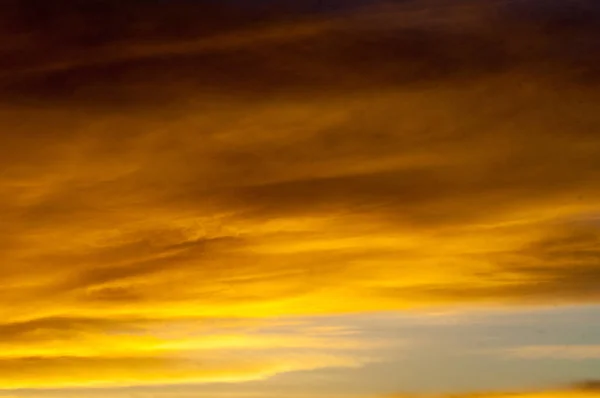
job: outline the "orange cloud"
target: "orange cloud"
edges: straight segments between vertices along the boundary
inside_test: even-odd
[[[191,352],[213,344],[223,349],[266,346],[320,348],[330,340],[287,336],[267,341],[259,337],[215,335],[210,342],[178,337],[163,339],[107,334],[122,327],[151,321],[169,326],[188,319],[270,317],[416,308],[429,306],[551,304],[599,302],[600,249],[600,161],[598,68],[593,58],[593,23],[562,29],[553,18],[522,20],[497,2],[489,7],[460,9],[449,18],[444,8],[363,12],[359,16],[279,22],[272,27],[219,30],[214,38],[192,31],[183,43],[171,38],[153,46],[135,34],[124,42],[112,39],[91,51],[87,45],[75,44],[52,51],[41,45],[48,31],[23,36],[23,45],[2,44],[7,61],[1,65],[0,135],[0,280],[0,336],[6,336],[6,350],[0,350],[0,382],[12,387],[181,380],[254,379],[285,371],[356,362],[336,357],[211,365],[175,366],[161,354]],[[150,12],[147,16],[150,27],[161,15]]]

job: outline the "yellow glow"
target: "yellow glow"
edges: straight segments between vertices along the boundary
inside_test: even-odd
[[[225,364],[211,363],[203,359],[191,360],[177,360],[165,358],[142,358],[133,360],[129,358],[116,358],[112,359],[92,358],[78,360],[77,358],[57,358],[56,360],[37,363],[33,360],[15,360],[16,369],[4,368],[0,380],[3,389],[31,388],[82,387],[114,387],[136,385],[153,385],[191,383],[240,382],[266,379],[277,374],[293,371],[318,369],[325,367],[360,367],[361,362],[351,358],[319,354],[315,355],[282,356],[276,359],[257,361],[232,360]],[[6,367],[5,362],[0,365]]]

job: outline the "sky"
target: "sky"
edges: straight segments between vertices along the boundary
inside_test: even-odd
[[[600,396],[600,58],[600,7],[591,0],[446,0],[279,2],[62,0],[54,2],[6,0],[0,11],[0,398],[140,397],[153,398],[584,398]]]

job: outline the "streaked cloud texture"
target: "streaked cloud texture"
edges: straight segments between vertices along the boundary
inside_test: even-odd
[[[257,8],[235,4],[132,2],[128,6],[109,2],[91,9],[77,1],[64,1],[59,8],[10,1],[3,11],[0,76],[0,389],[111,387],[265,381],[287,373],[357,369],[385,361],[385,350],[418,342],[399,338],[378,339],[334,322],[325,325],[319,316],[407,311],[468,311],[474,308],[516,310],[522,307],[594,305],[600,301],[600,48],[600,8],[592,1],[540,2],[536,1],[436,2],[416,1],[336,5],[336,11],[289,6]],[[600,341],[492,346],[499,357],[597,359]],[[596,389],[526,394],[522,397],[592,396]],[[388,377],[404,370],[396,359]]]

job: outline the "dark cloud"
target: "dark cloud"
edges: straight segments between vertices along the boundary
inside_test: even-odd
[[[318,22],[330,26],[321,33],[298,37],[285,33],[278,39],[251,38],[269,26],[264,24],[256,28],[238,21],[262,20],[233,5],[221,6],[199,2],[194,6],[128,4],[105,6],[109,17],[80,4],[72,16],[56,7],[49,8],[56,14],[46,25],[37,23],[35,32],[44,40],[61,26],[71,35],[74,28],[61,19],[77,21],[86,29],[119,29],[113,36],[106,32],[88,33],[107,39],[99,49],[81,45],[67,51],[44,51],[34,45],[28,50],[19,49],[18,54],[28,54],[29,58],[3,67],[2,91],[6,101],[13,103],[76,102],[80,105],[123,107],[152,103],[165,105],[204,94],[261,97],[266,95],[289,96],[391,90],[397,87],[454,84],[518,70],[533,76],[538,75],[561,80],[578,80],[592,85],[598,75],[596,49],[600,44],[592,23],[585,21],[600,19],[597,8],[573,2],[566,17],[561,7],[550,8],[534,2],[525,2],[527,12],[510,11],[510,3],[493,2],[492,11],[472,18],[479,19],[477,24],[452,23],[452,17],[439,18],[449,9],[438,5],[421,6],[433,14],[415,25],[413,15],[400,9],[396,21],[391,15],[365,22],[358,18],[329,17]],[[132,26],[149,25],[149,31],[130,38],[119,23],[94,22],[85,18],[121,18]],[[198,38],[219,43],[220,35],[239,32],[244,44],[207,47],[199,44]],[[300,26],[313,24],[311,20],[297,22],[271,17],[267,18],[281,25]],[[138,47],[154,43],[164,49],[139,56]],[[171,39],[156,22],[164,19],[175,32]],[[187,40],[190,44],[186,51],[171,52]],[[207,32],[197,32],[195,26],[208,26]],[[208,24],[197,22],[196,15],[201,15],[201,21],[215,21]],[[570,24],[567,31],[552,27]],[[180,13],[169,20],[170,10]],[[8,51],[13,59],[17,50]],[[125,17],[130,14],[135,15],[133,21]],[[53,53],[54,59],[42,59]],[[220,28],[210,29],[211,24]]]
[[[578,382],[573,384],[573,387],[578,390],[589,391],[600,391],[600,380],[583,380],[585,381]]]

